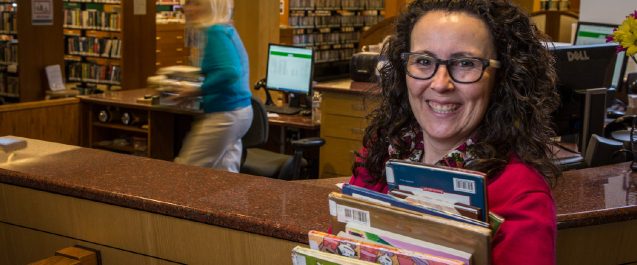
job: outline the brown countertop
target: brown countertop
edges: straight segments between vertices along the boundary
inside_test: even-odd
[[[153,105],[140,103],[136,102],[138,98],[142,98],[146,95],[158,95],[161,93],[154,89],[146,88],[144,89],[138,89],[114,91],[108,91],[104,93],[98,94],[85,95],[77,96],[81,102],[86,102],[103,104],[149,110],[161,111],[180,114],[195,115],[203,113],[204,112],[173,105],[161,105],[157,104]]]
[[[181,165],[170,162],[60,144],[28,139],[28,148],[16,152],[11,162],[5,162],[8,157],[0,152],[0,182],[145,211],[297,242],[307,243],[307,231],[312,229],[326,231],[328,227],[329,213],[327,201],[327,194],[334,189],[247,175]]]
[[[302,243],[307,243],[307,231],[312,229],[327,231],[329,212],[326,198],[328,193],[338,189],[332,184],[348,180],[344,178],[288,182],[260,177],[181,165],[169,162],[29,139],[28,149],[17,151],[11,162],[6,162],[7,154],[0,154],[0,182],[25,187],[146,211]],[[567,171],[553,190],[557,206],[558,225],[560,229],[637,219],[637,174],[627,171],[628,163],[595,168]]]

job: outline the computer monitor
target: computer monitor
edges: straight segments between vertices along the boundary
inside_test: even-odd
[[[298,100],[299,96],[309,96],[311,92],[314,60],[314,51],[309,48],[284,45],[269,43],[268,53],[266,82],[265,86],[267,90],[275,90],[285,92],[291,95],[288,105],[289,108],[298,108]],[[268,111],[279,112],[286,110],[266,106]]]
[[[574,41],[574,45],[602,44],[606,42],[606,38],[613,33],[614,29],[619,25],[588,22],[579,21],[577,24],[577,28]],[[623,81],[623,77],[625,73],[628,58],[625,54],[625,50],[616,54],[617,58],[613,72],[612,80],[609,88],[611,91],[620,89]]]
[[[548,47],[556,60],[555,66],[558,78],[557,88],[561,99],[561,105],[558,110],[553,113],[553,120],[554,128],[559,136],[565,137],[576,136],[572,142],[577,143],[579,150],[583,150],[591,134],[595,133],[601,136],[606,109],[606,91],[612,81],[612,75],[616,58],[615,54],[617,45],[612,43],[583,45]]]

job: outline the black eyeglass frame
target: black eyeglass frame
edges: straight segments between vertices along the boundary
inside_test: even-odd
[[[401,53],[401,58],[403,61],[404,67],[406,74],[415,79],[422,80],[428,80],[434,77],[441,64],[446,66],[448,68],[450,63],[454,61],[465,59],[474,59],[480,61],[482,65],[482,69],[478,78],[474,81],[465,82],[456,80],[451,71],[448,70],[448,74],[453,81],[457,83],[466,84],[474,83],[480,81],[483,76],[485,70],[490,66],[494,68],[500,68],[501,66],[500,61],[492,59],[487,59],[476,57],[468,57],[454,58],[446,60],[442,60],[426,54],[420,53],[406,52]],[[417,77],[410,73],[407,66],[408,60],[411,55],[419,55],[428,57],[434,59],[435,67],[430,77],[424,78]]]

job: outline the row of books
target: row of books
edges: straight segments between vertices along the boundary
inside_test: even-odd
[[[342,45],[342,49],[324,50],[317,50],[315,56],[315,62],[331,62],[336,61],[349,60],[355,52],[355,48],[350,44],[350,46],[346,45]]]
[[[121,2],[121,0],[64,0],[64,2],[68,2],[83,3],[98,3],[115,4],[120,4]]]
[[[67,28],[92,29],[98,30],[117,31],[121,30],[121,25],[120,21],[121,17],[118,12],[106,12],[92,9],[84,10],[78,8],[74,9],[64,9],[64,26]]]
[[[3,12],[1,13],[0,14],[0,31],[5,32],[10,32],[14,33],[17,32],[17,14],[13,12]]]
[[[360,38],[361,32],[334,32],[332,33],[316,33],[293,35],[292,41],[294,45],[315,45],[328,44],[349,43],[353,43],[357,42]]]
[[[319,10],[324,9],[330,10],[347,9],[377,9],[379,10],[384,8],[384,0],[290,0],[289,5],[290,9],[306,9],[308,10],[315,9]]]
[[[67,54],[75,55],[88,56],[102,57],[111,58],[121,58],[121,40],[112,38],[82,37],[84,36],[67,36],[66,47]]]
[[[483,265],[490,264],[492,234],[504,220],[488,211],[485,177],[482,173],[452,168],[432,166],[395,160],[390,160],[386,166],[386,176],[390,192],[385,194],[346,184],[342,188],[342,193],[334,192],[328,196],[331,219],[331,234],[311,230],[308,235],[309,248],[297,247],[293,250],[292,259],[294,264],[408,264],[467,264]]]
[[[0,41],[0,64],[8,64],[17,63],[18,61],[18,46],[16,43],[10,42],[4,42]]]
[[[11,96],[18,97],[19,95],[19,80],[17,76],[13,76],[9,75],[5,69],[6,68],[2,68],[1,70],[0,68],[0,96]]]
[[[88,82],[102,84],[111,84],[118,85],[121,81],[121,67],[118,65],[108,64],[104,65],[90,62],[67,62],[66,67],[67,71],[67,80],[74,82]]]
[[[322,16],[304,15],[292,14],[288,19],[288,23],[290,27],[295,28],[333,27],[350,26],[370,26],[375,24],[382,20],[384,17],[380,15],[375,14],[371,15],[365,15],[335,16]]]

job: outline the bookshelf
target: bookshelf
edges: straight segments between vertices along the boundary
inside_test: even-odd
[[[155,4],[156,6],[156,21],[158,24],[171,23],[185,23],[185,19],[183,9],[183,5],[185,4],[185,0],[156,0]]]
[[[315,79],[322,80],[330,78],[346,76],[349,72],[349,60],[354,53],[360,51],[359,40],[362,32],[383,19],[385,5],[384,0],[290,0],[285,3],[282,13],[282,37],[281,42],[296,46],[311,47],[316,51],[315,64]]]
[[[64,54],[66,82],[77,89],[84,93],[90,93],[99,90],[103,91],[125,89],[140,88],[145,86],[146,78],[153,73],[155,58],[155,44],[154,40],[155,30],[155,6],[154,0],[131,1],[117,0],[64,0]]]
[[[62,37],[61,18],[62,3],[58,1],[52,1],[51,9],[53,14],[53,21],[44,25],[32,22],[32,0],[0,0],[0,104],[34,101],[43,99],[48,85],[44,72],[44,66],[63,63],[62,48]]]

